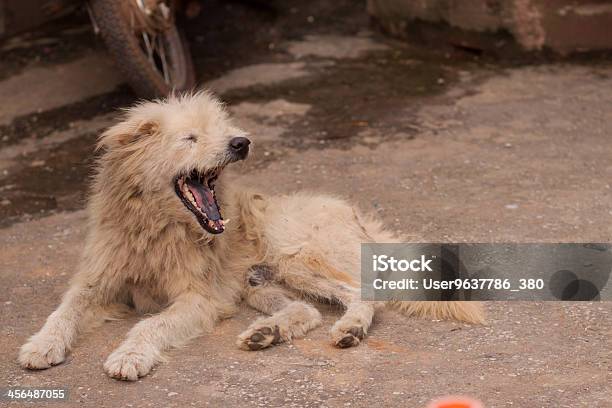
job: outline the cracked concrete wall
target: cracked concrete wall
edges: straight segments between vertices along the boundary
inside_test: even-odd
[[[368,0],[368,11],[386,30],[395,35],[403,35],[411,22],[420,21],[431,23],[445,23],[452,27],[472,32],[489,33],[504,31],[511,33],[517,42],[526,50],[538,50],[549,48],[561,53],[567,53],[578,51],[612,49],[612,36],[609,28],[612,24],[612,3],[608,0],[577,1],[573,0],[387,0]]]

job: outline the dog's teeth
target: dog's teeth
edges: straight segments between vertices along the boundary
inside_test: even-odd
[[[190,190],[187,190],[188,194],[187,196],[190,201],[194,204],[196,204],[196,202],[195,198],[193,194]]]

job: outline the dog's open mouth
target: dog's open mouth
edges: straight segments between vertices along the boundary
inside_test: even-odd
[[[196,217],[201,226],[210,233],[214,234],[218,234],[223,232],[225,228],[225,222],[221,215],[219,206],[215,195],[214,184],[219,174],[219,170],[211,171],[203,173],[193,170],[190,174],[177,177],[175,184],[175,191],[183,203]]]

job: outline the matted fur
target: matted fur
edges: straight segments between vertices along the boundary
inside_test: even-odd
[[[125,341],[107,359],[103,369],[112,377],[130,380],[146,375],[154,365],[163,360],[163,353],[212,328],[215,320],[232,315],[241,299],[270,316],[256,321],[238,337],[238,346],[248,350],[256,350],[300,336],[321,323],[320,314],[307,300],[320,300],[339,303],[346,308],[345,314],[331,329],[332,342],[340,347],[356,346],[367,334],[376,309],[386,304],[377,302],[362,302],[359,297],[360,242],[399,242],[398,238],[383,229],[381,225],[341,199],[303,193],[280,197],[269,197],[226,184],[220,178],[215,189],[224,218],[231,220],[223,234],[212,235],[203,230],[191,212],[186,209],[174,192],[173,181],[177,175],[196,169],[202,172],[225,165],[230,138],[246,134],[233,126],[222,105],[208,93],[201,92],[137,105],[125,111],[124,119],[100,136],[98,147],[102,152],[97,162],[89,204],[89,231],[80,265],[58,309],[50,315],[42,329],[21,348],[19,359],[22,366],[34,369],[46,368],[62,362],[75,341],[77,334],[93,322],[106,318],[109,308],[118,303],[129,303],[142,313],[154,313],[130,329]],[[470,322],[483,322],[482,312],[477,304],[457,302],[401,302],[393,305],[410,315],[458,319]]]

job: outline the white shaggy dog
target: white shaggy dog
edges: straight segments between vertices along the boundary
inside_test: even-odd
[[[114,378],[133,380],[145,375],[163,358],[163,352],[211,329],[217,319],[231,315],[241,299],[270,316],[256,321],[238,337],[239,348],[258,350],[302,335],[321,323],[319,311],[303,299],[318,299],[340,303],[346,310],[345,315],[332,326],[331,337],[337,347],[357,346],[368,332],[375,310],[385,303],[361,302],[359,295],[360,242],[398,242],[396,238],[344,201],[330,197],[301,194],[284,197],[268,197],[223,184],[220,177],[224,166],[247,157],[250,142],[243,131],[233,126],[221,104],[208,93],[198,93],[159,101],[142,103],[128,110],[123,121],[106,131],[99,140],[100,157],[89,203],[89,231],[81,264],[60,306],[49,317],[41,330],[20,349],[19,360],[23,368],[42,369],[61,363],[72,346],[78,332],[91,323],[104,319],[110,306],[117,303],[129,303],[139,312],[156,314],[141,321],[131,329],[126,339],[108,358],[104,365],[105,371]],[[482,313],[475,303],[447,302],[401,302],[394,305],[408,314],[482,322]]]

